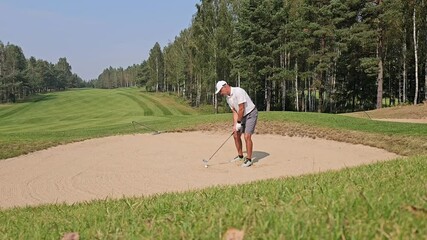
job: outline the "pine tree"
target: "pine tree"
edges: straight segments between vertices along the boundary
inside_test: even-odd
[[[71,81],[72,75],[71,69],[72,69],[70,64],[68,63],[66,58],[64,57],[65,58],[60,58],[55,66],[55,70],[57,82],[57,86],[58,90],[64,89],[63,90],[71,85]]]

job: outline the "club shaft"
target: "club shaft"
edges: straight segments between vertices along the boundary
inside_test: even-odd
[[[233,134],[232,132],[231,134],[221,145],[212,155],[208,160],[207,162],[210,161],[210,160],[222,147],[229,139]]]
[[[149,130],[156,132],[158,132],[158,131],[154,129],[140,123],[135,121],[132,121],[132,123],[134,126],[135,129],[135,124],[139,125]]]

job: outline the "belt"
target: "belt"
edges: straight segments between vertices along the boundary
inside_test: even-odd
[[[250,112],[243,116],[246,117],[247,116],[255,110],[256,110],[256,106],[255,108],[253,108]]]

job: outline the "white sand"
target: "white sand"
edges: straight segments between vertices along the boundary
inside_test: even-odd
[[[145,196],[158,193],[191,190],[217,185],[235,184],[264,179],[298,175],[348,167],[396,158],[397,155],[383,150],[365,146],[318,139],[279,136],[273,135],[253,135],[255,164],[249,168],[242,168],[236,163],[228,162],[237,155],[232,137],[228,141],[209,162],[209,168],[204,167],[203,159],[208,159],[228,137],[228,133],[198,132],[189,132],[185,133],[164,133],[157,135],[140,134],[136,135],[116,136],[90,140],[59,146],[26,155],[0,161],[0,209],[16,206],[37,205],[51,203],[73,203],[97,199],[118,198],[125,196]]]

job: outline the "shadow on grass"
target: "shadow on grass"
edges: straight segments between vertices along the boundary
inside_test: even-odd
[[[30,97],[20,100],[17,101],[17,103],[24,103],[33,102],[33,103],[45,101],[51,100],[56,98],[56,95],[52,94],[41,94],[37,95],[31,96]]]

